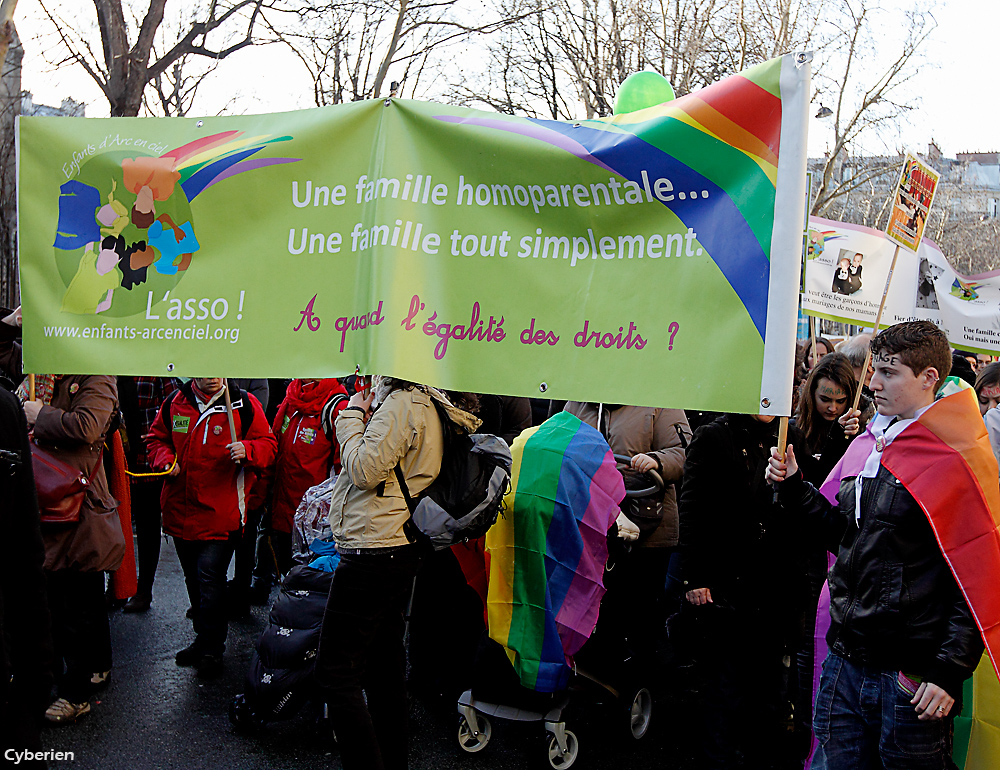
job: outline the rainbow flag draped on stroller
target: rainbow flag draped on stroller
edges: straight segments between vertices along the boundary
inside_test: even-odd
[[[603,574],[607,558],[607,532],[620,513],[619,504],[625,493],[623,481],[606,441],[599,432],[565,412],[520,435],[512,447],[513,464],[510,490],[505,498],[504,512],[485,537],[490,569],[487,608],[490,637],[504,646],[523,686],[539,692],[556,692],[565,688],[571,671],[568,662],[593,632],[604,592]]]

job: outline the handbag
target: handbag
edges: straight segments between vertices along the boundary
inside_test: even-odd
[[[87,489],[100,464],[102,448],[90,477],[86,477],[79,471],[53,456],[32,441],[31,445],[32,463],[41,523],[46,524],[65,524],[79,522],[80,512]]]

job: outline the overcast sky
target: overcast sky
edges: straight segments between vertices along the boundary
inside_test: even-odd
[[[922,73],[913,94],[920,96],[920,108],[909,115],[908,123],[900,126],[899,137],[886,139],[924,152],[933,137],[948,158],[962,151],[1000,151],[1000,140],[997,136],[1000,111],[996,94],[997,31],[1000,27],[1000,4],[994,0],[950,0],[933,13],[939,24],[926,51],[929,65]],[[312,106],[310,84],[300,63],[278,45],[263,49],[247,49],[222,62],[213,77],[213,83],[198,105],[202,112],[216,113],[229,102],[231,111],[242,113],[292,110]],[[108,115],[107,105],[96,85],[77,67],[64,66],[55,72],[43,59],[41,48],[46,42],[37,35],[44,28],[34,16],[38,6],[23,1],[15,17],[25,50],[21,88],[32,92],[37,103],[57,105],[67,96],[87,103],[87,116],[100,117]],[[833,133],[822,121],[810,120],[810,156],[820,155]],[[79,17],[90,18],[94,13],[92,3],[82,0],[65,0],[64,7],[79,6]]]

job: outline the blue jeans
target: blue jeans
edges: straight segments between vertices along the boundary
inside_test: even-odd
[[[814,712],[814,731],[819,745],[815,765],[831,770],[947,770],[955,767],[951,759],[951,716],[940,720],[919,721],[910,697],[897,681],[898,672],[857,665],[831,652],[825,660]],[[951,713],[956,713],[959,707],[957,703]]]
[[[195,644],[205,654],[221,656],[224,652],[228,628],[226,585],[228,568],[241,533],[236,531],[226,540],[207,540],[189,541],[174,537],[176,551],[183,570],[188,594],[194,613]]]

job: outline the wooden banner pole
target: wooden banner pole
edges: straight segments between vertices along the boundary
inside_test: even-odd
[[[886,301],[887,295],[899,252],[901,247],[897,244],[895,248],[875,322],[873,330],[873,337],[878,334],[881,319]],[[862,369],[862,376],[857,389],[852,407],[852,411],[857,410],[861,395],[862,385],[871,362],[872,355],[870,346],[869,345],[864,365]]]
[[[231,443],[237,443],[237,436],[234,419],[233,410],[231,399],[228,386],[228,381],[224,381],[224,395],[226,410],[230,431]]]
[[[779,418],[778,447],[779,458],[783,461],[785,460],[789,421],[790,417],[784,416]]]
[[[816,321],[815,317],[810,316],[810,355],[812,362],[812,366],[808,366],[806,367],[808,371],[815,367],[818,362],[817,360]]]
[[[28,375],[29,389],[29,401],[36,401],[36,382],[34,373]]]

